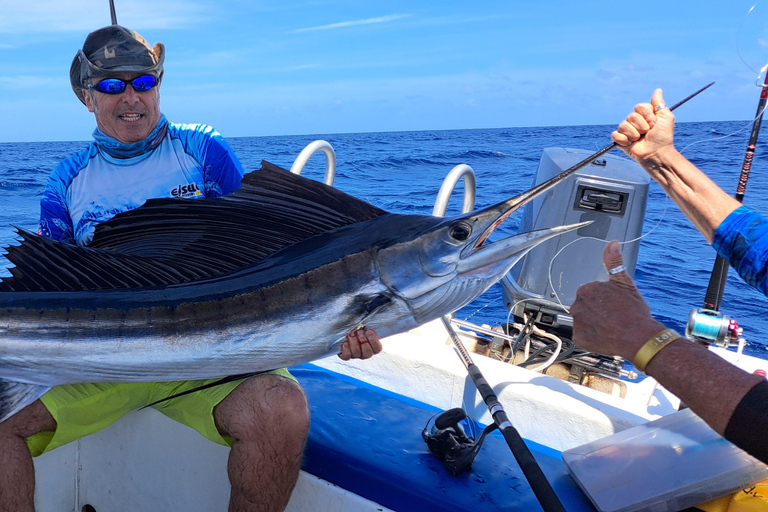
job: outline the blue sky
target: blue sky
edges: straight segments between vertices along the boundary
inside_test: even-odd
[[[755,85],[759,70],[768,60],[768,4],[757,4],[735,0],[613,2],[599,1],[458,1],[190,0],[116,0],[118,22],[141,33],[150,42],[163,41],[167,46],[166,73],[162,88],[162,109],[172,121],[210,123],[226,136],[247,136],[407,130],[598,124],[618,124],[638,101],[646,101],[655,87],[662,87],[670,104],[714,80],[717,85],[678,111],[678,121],[741,120],[754,116],[759,92]],[[89,140],[94,119],[71,93],[67,76],[71,61],[89,31],[110,23],[108,0],[0,0],[0,141]]]

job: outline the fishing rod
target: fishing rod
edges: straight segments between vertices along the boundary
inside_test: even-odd
[[[111,24],[114,25],[118,25],[117,20],[115,7],[114,2],[114,0],[109,0],[111,19]]]
[[[756,116],[753,122],[752,129],[745,154],[734,198],[742,203],[751,169],[764,111],[768,100],[768,73],[766,73],[765,81],[762,85]],[[704,308],[716,311],[720,308],[728,270],[728,263],[725,259],[718,255],[716,259],[712,274],[704,301]]]
[[[502,434],[541,505],[545,512],[566,512],[566,511],[540,467],[518,432],[509,420],[502,406],[492,388],[485,379],[479,369],[475,364],[447,318],[444,315],[441,319],[457,349],[458,353],[470,376],[490,411],[495,422]]]
[[[742,332],[735,320],[719,312],[729,269],[729,262],[717,254],[713,268],[702,308],[691,310],[686,329],[686,335],[707,343],[713,342],[724,347],[730,346],[732,340],[738,339]],[[741,203],[743,200],[752,165],[764,111],[768,102],[768,71],[761,88],[756,115],[753,121],[752,128],[745,154],[734,198]]]

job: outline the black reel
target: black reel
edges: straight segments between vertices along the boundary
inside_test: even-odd
[[[461,408],[455,408],[443,412],[433,417],[422,431],[422,437],[435,457],[443,462],[450,474],[456,476],[471,470],[473,462],[487,434],[498,428],[495,423],[485,428],[477,440],[466,434],[460,423],[467,417],[465,411]]]

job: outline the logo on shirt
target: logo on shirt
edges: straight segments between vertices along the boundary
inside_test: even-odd
[[[193,184],[180,185],[171,190],[171,196],[175,198],[185,198],[202,196],[202,193],[195,183],[191,183]]]

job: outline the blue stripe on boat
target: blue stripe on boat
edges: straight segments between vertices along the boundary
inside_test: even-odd
[[[305,453],[303,470],[399,512],[421,512],[536,511],[541,509],[522,472],[502,437],[498,435],[489,436],[476,459],[471,472],[455,477],[448,474],[441,462],[434,458],[421,438],[422,429],[437,410],[433,407],[310,364],[306,364],[289,369],[303,386],[309,401],[311,413],[311,430]],[[595,512],[593,507],[571,478],[557,451],[526,441],[568,512]],[[515,411],[507,411],[513,419]]]

